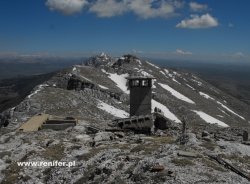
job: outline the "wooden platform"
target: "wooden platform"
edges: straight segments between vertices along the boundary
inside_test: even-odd
[[[42,115],[38,115],[34,116],[31,118],[21,126],[18,130],[19,131],[25,132],[29,132],[38,131],[39,129],[42,125],[49,117],[49,115],[47,114],[40,114]]]
[[[39,114],[41,115],[36,115],[31,118],[20,127],[17,131],[27,132],[31,132],[40,130],[45,129],[59,130],[63,130],[69,127],[77,126],[76,125],[78,121],[78,120],[72,117],[60,117],[47,114]]]

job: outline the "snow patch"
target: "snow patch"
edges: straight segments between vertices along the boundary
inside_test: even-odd
[[[105,61],[106,60],[109,58],[107,56],[103,51],[100,55],[100,57],[103,57]]]
[[[99,87],[103,89],[110,89],[106,87],[98,84]]]
[[[167,75],[162,71],[159,72],[165,76]]]
[[[158,69],[161,69],[159,67],[147,61],[145,62],[152,66]]]
[[[89,79],[81,75],[79,75],[81,78],[90,82],[94,82]]]
[[[107,72],[103,69],[101,69],[102,72],[106,74],[110,74]]]
[[[156,107],[160,109],[161,109],[161,110],[166,118],[167,118],[176,122],[177,123],[181,123],[181,122],[168,108],[164,105],[154,100],[152,100],[151,103],[152,103],[152,107],[151,111],[154,112],[154,108]]]
[[[144,76],[148,77],[152,77],[154,76],[150,74],[145,71],[144,72],[143,70],[139,72]]]
[[[182,75],[174,71],[173,74],[179,77]]]
[[[37,90],[35,90],[32,94],[28,95],[28,98],[30,98],[34,95],[41,91],[43,89],[45,88],[43,87],[47,87],[50,86],[46,84],[43,84],[39,85]]]
[[[110,74],[109,78],[115,82],[118,88],[119,87],[124,93],[129,94],[129,90],[127,88],[126,83],[127,85],[127,81],[126,77],[130,76],[127,74],[120,74],[122,75],[114,74]]]
[[[236,113],[232,110],[228,108],[228,107],[221,103],[222,102],[217,101],[218,105],[219,104],[225,109],[235,115],[244,120],[245,120],[245,118]]]
[[[136,63],[137,62],[140,64],[138,65],[142,65],[141,61],[138,59],[136,59]]]
[[[225,127],[229,127],[228,125],[221,121],[201,111],[191,110],[194,112],[198,115],[201,117],[199,118],[201,118],[208,123],[213,124],[218,124],[220,126]]]
[[[195,82],[200,86],[202,86],[202,82],[192,79],[190,79],[194,82]]]
[[[194,104],[196,103],[187,97],[178,92],[169,86],[165,84],[159,83],[160,86],[170,92],[172,95],[181,100],[192,104]]]
[[[129,113],[126,112],[126,111],[119,109],[116,108],[104,102],[100,101],[99,102],[97,106],[99,109],[103,110],[116,117],[122,118],[126,118],[129,117]]]
[[[218,94],[220,94],[218,91],[213,88],[210,88],[211,90]]]
[[[195,88],[194,88],[188,84],[186,84],[187,86],[193,90],[195,90]]]
[[[215,99],[211,97],[207,94],[202,92],[199,92],[200,95],[207,99],[215,100]]]
[[[169,74],[169,70],[165,69],[164,70],[166,74]]]
[[[224,116],[220,115],[216,115],[219,117],[224,118]]]
[[[180,81],[179,83],[174,77],[172,80],[180,85],[181,85]]]
[[[228,114],[224,111],[222,109],[218,108],[220,111],[228,116],[231,116]]]
[[[129,94],[129,90],[127,88],[127,81],[126,77],[127,77],[130,75],[126,73],[127,74],[123,74],[119,75],[115,73],[114,74],[106,72],[103,68],[102,71],[102,72],[107,74],[109,75],[108,77],[114,82],[115,82],[117,87],[121,89],[124,93]]]
[[[188,82],[185,78],[181,78],[186,82]]]

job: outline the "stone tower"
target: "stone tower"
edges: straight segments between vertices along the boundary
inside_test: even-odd
[[[130,98],[130,116],[134,116],[145,115],[151,114],[151,109],[152,89],[152,79],[154,79],[153,77],[135,76],[131,76],[127,78],[129,80]]]

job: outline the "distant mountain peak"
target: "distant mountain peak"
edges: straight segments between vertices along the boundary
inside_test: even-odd
[[[103,52],[101,52],[100,57],[107,57],[107,55]]]
[[[88,59],[85,63],[85,65],[98,67],[99,66],[105,65],[109,65],[114,62],[114,59],[110,56],[103,52],[101,52],[101,53]]]

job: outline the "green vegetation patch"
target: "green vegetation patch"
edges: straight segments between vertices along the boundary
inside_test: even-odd
[[[22,167],[17,165],[17,162],[12,162],[8,167],[7,169],[3,171],[3,173],[5,176],[4,181],[3,179],[2,184],[11,184],[16,183],[20,180],[19,177],[19,172],[20,172]]]
[[[171,161],[171,162],[175,164],[177,166],[194,166],[195,164],[195,162],[194,164],[192,160],[184,159],[185,158],[179,159],[176,158]]]
[[[218,171],[225,172],[226,172],[226,169],[223,169],[225,168],[220,165],[216,163],[205,158],[202,158],[202,164],[203,162],[206,166]]]
[[[212,142],[205,142],[200,145],[201,146],[209,150],[214,151],[215,147],[216,149],[216,144]]]
[[[46,149],[46,150],[42,152],[42,156],[45,158],[52,160],[60,160],[65,156],[64,151],[65,148],[63,144],[62,143],[60,144],[53,145],[47,148]]]
[[[144,154],[151,154],[155,151],[159,149],[162,145],[168,144],[172,144],[176,141],[172,138],[174,137],[158,137],[154,136],[156,137],[150,137],[150,139],[145,138],[145,140],[148,142],[145,144],[140,144],[131,149],[131,152],[133,153],[137,152],[136,153],[143,151]]]

